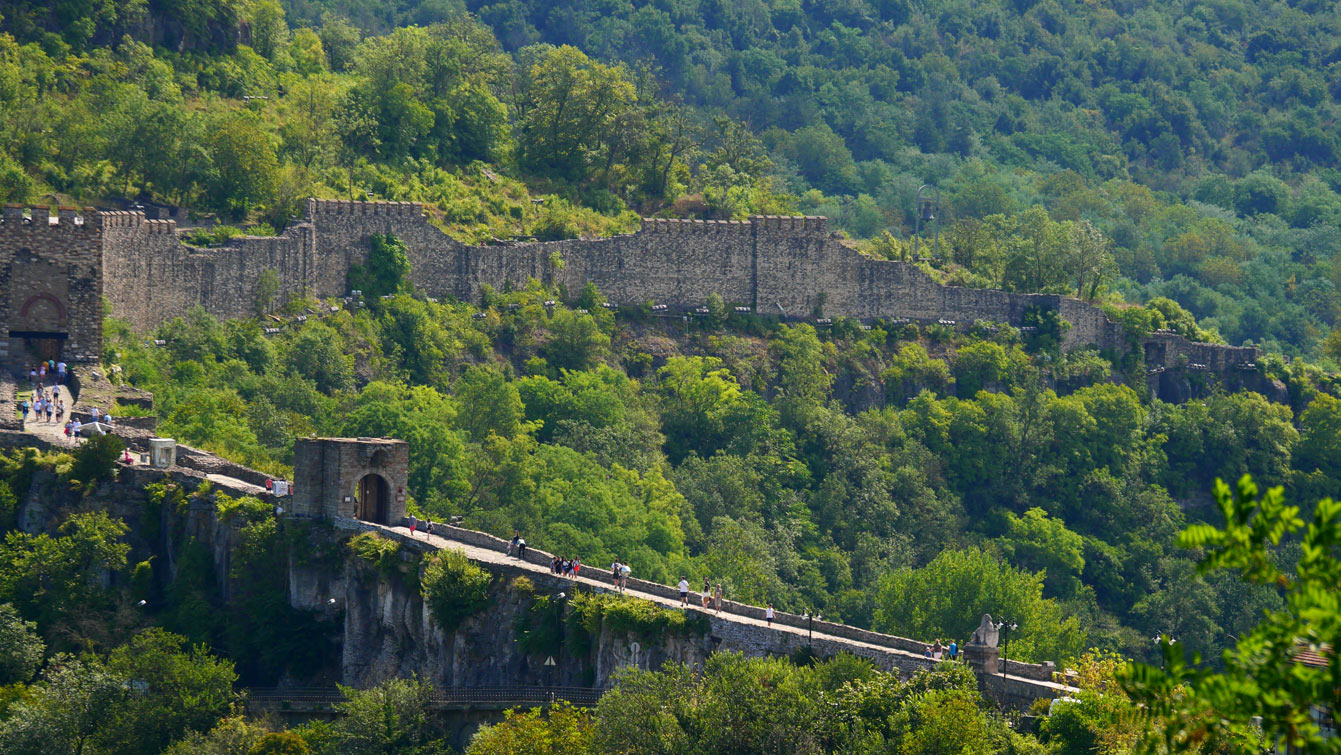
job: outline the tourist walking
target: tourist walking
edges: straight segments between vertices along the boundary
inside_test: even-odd
[[[714,606],[716,611],[720,612],[722,608],[723,592],[722,584],[719,582],[715,588],[714,599]]]
[[[952,640],[950,641],[947,654],[949,660],[953,661],[957,660],[958,645],[956,641]]]
[[[27,400],[22,400],[19,405],[19,410],[21,414],[22,419],[26,424],[26,419],[30,410],[29,404]]]
[[[619,559],[616,557],[612,563],[610,570],[611,574],[612,583],[617,589],[619,585],[621,569],[622,565]]]
[[[619,590],[621,594],[626,590],[627,585],[627,581],[631,572],[631,566],[626,563],[620,565]]]
[[[521,538],[518,538],[517,545],[517,557],[525,562],[525,554],[527,545],[525,540]]]
[[[709,603],[711,598],[711,585],[710,580],[706,575],[703,581],[703,585],[701,595],[701,607],[705,609],[709,607]]]
[[[413,539],[417,528],[418,522],[417,518],[411,514],[409,517],[409,523],[408,527],[410,535]]]
[[[689,587],[689,583],[683,575],[678,583],[681,605],[683,607],[687,607],[688,603]]]
[[[771,627],[771,624],[775,617],[775,613],[773,604],[769,603],[766,608],[765,615],[767,625]]]
[[[513,556],[517,551],[518,545],[520,541],[520,537],[519,530],[514,530],[514,535],[509,544],[507,551],[507,556]]]
[[[573,562],[573,573],[574,577],[580,576],[580,572],[581,564],[580,557],[574,557]]]
[[[72,442],[76,445],[81,437],[82,429],[82,423],[78,418],[74,418],[72,426]]]

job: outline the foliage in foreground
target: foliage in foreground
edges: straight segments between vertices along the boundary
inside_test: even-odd
[[[1163,720],[1152,739],[1175,751],[1191,751],[1204,744],[1248,751],[1261,741],[1311,752],[1341,752],[1341,740],[1323,738],[1317,714],[1341,710],[1341,662],[1336,653],[1341,644],[1341,609],[1336,586],[1341,583],[1341,503],[1329,498],[1316,503],[1310,522],[1303,520],[1299,506],[1287,503],[1280,486],[1261,492],[1250,476],[1244,476],[1233,489],[1218,480],[1213,494],[1225,522],[1221,528],[1208,524],[1191,526],[1180,535],[1180,544],[1203,551],[1199,571],[1231,570],[1247,583],[1269,585],[1285,594],[1285,606],[1266,614],[1262,621],[1222,655],[1223,670],[1201,664],[1196,653],[1189,658],[1180,646],[1164,643],[1165,669],[1135,663],[1127,672],[1125,683],[1132,695]],[[1297,532],[1302,553],[1294,570],[1281,569],[1272,551]],[[1326,664],[1320,666],[1302,662],[1302,653],[1321,655]]]
[[[505,722],[479,731],[466,755],[498,755],[505,752],[576,753],[685,753],[728,752],[755,753],[1043,753],[1043,748],[1030,737],[1014,733],[1000,720],[989,716],[970,670],[949,664],[902,682],[892,675],[874,671],[867,662],[845,655],[810,666],[797,666],[785,660],[752,658],[730,653],[713,654],[701,672],[673,662],[657,671],[625,669],[593,713],[561,707],[546,713],[511,714]]]

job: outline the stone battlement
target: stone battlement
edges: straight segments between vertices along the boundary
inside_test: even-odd
[[[703,220],[648,218],[642,218],[641,231],[649,233],[700,234],[746,234],[752,232],[753,224],[747,221]]]
[[[806,234],[825,235],[828,231],[828,218],[821,216],[792,216],[759,215],[750,217],[750,221],[759,231],[774,234]]]
[[[758,215],[743,221],[683,219],[642,218],[641,231],[651,233],[684,234],[746,234],[758,231],[767,233],[797,235],[826,235],[828,231],[828,219],[820,216],[768,216]]]
[[[306,210],[307,219],[314,221],[324,217],[345,216],[392,216],[412,218],[422,218],[424,214],[422,202],[364,201],[308,199]]]
[[[56,214],[51,214],[52,206],[38,205],[7,204],[0,219],[0,232],[7,228],[25,227],[34,230],[45,227],[67,229],[92,230],[99,226],[100,214],[92,208],[83,208],[64,206],[56,207]]]

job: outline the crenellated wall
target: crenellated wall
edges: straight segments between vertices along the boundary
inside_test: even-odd
[[[807,318],[812,316],[956,321],[964,326],[980,320],[1021,325],[1030,308],[1055,309],[1070,325],[1061,344],[1067,350],[1092,345],[1122,353],[1129,348],[1121,328],[1089,303],[1056,295],[1031,295],[939,285],[914,264],[866,258],[831,235],[823,217],[755,216],[746,221],[645,219],[639,232],[607,238],[469,246],[455,241],[429,222],[420,203],[308,199],[303,218],[277,237],[241,237],[215,247],[199,248],[181,243],[174,221],[147,220],[140,212],[60,212],[59,221],[44,226],[25,217],[23,208],[9,208],[0,235],[0,285],[19,275],[7,298],[0,294],[0,327],[13,331],[20,311],[58,302],[71,313],[68,350],[96,360],[101,336],[97,304],[104,295],[115,314],[146,330],[199,305],[221,318],[253,314],[258,279],[271,269],[280,281],[279,296],[345,296],[349,269],[366,261],[372,234],[394,234],[407,244],[415,286],[430,296],[477,301],[483,287],[522,287],[531,279],[564,286],[573,297],[590,281],[617,305],[655,302],[683,312],[703,305],[712,293],[764,315]],[[1256,361],[1256,349],[1190,343],[1175,335],[1157,334],[1142,346],[1152,368],[1202,369],[1243,377],[1245,365]],[[24,348],[23,342],[0,337],[0,357]],[[49,295],[33,304],[22,294],[29,290]]]

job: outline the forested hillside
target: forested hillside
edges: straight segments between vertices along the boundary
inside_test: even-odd
[[[1159,3],[871,1],[597,3],[323,0],[49,4],[24,0],[7,4],[0,20],[0,191],[8,201],[42,198],[93,203],[155,200],[277,231],[308,195],[424,200],[447,229],[467,241],[518,235],[554,238],[628,230],[638,214],[736,218],[755,211],[825,214],[877,256],[907,256],[919,184],[940,186],[941,269],[952,282],[1140,302],[1163,296],[1181,303],[1213,334],[1335,364],[1341,353],[1338,238],[1336,95],[1341,88],[1340,11],[1330,4],[1290,4],[1273,0]],[[1078,248],[1092,261],[1094,286],[1047,262]]]
[[[1092,645],[1144,656],[1153,633],[1173,632],[1188,646],[1210,651],[1255,622],[1261,609],[1279,602],[1273,591],[1246,590],[1231,578],[1201,578],[1172,540],[1185,522],[1207,516],[1210,483],[1248,471],[1312,501],[1337,487],[1341,406],[1305,374],[1278,363],[1269,369],[1305,402],[1298,411],[1247,392],[1169,406],[1121,383],[1123,374],[1096,352],[1056,353],[1055,342],[1026,338],[1009,326],[958,334],[938,326],[786,325],[718,310],[685,324],[634,310],[612,313],[590,286],[575,310],[551,304],[561,293],[534,284],[525,291],[489,294],[483,308],[391,294],[266,337],[257,321],[216,322],[202,312],[159,328],[155,347],[113,322],[109,355],[128,381],[153,391],[165,433],[282,474],[295,436],[319,434],[402,437],[411,443],[410,491],[418,511],[435,519],[463,515],[467,526],[506,536],[519,527],[533,545],[599,564],[626,558],[649,580],[724,579],[732,596],[916,637],[963,634],[989,604],[1018,618],[1021,628],[1012,650],[1022,658],[1063,660]]]
[[[504,536],[519,528],[532,545],[603,566],[618,556],[648,580],[721,580],[729,597],[922,639],[966,637],[986,611],[1015,622],[1010,657],[1078,665],[1086,694],[1025,739],[989,717],[966,675],[952,669],[902,682],[842,658],[814,665],[720,657],[701,676],[677,667],[629,678],[591,714],[515,715],[470,751],[503,752],[526,737],[565,736],[575,751],[639,752],[628,712],[660,710],[688,751],[726,747],[708,734],[727,711],[748,710],[758,738],[814,751],[1128,752],[1144,727],[1192,727],[1184,750],[1234,752],[1256,737],[1258,687],[1205,684],[1208,667],[1239,672],[1239,683],[1275,662],[1303,692],[1259,721],[1290,732],[1336,685],[1293,664],[1298,646],[1336,647],[1338,505],[1321,499],[1341,489],[1341,146],[1335,128],[1341,85],[1341,11],[1334,3],[1255,0],[1149,2],[845,0],[150,0],[139,2],[11,0],[0,6],[0,201],[172,209],[193,245],[282,231],[309,196],[422,201],[431,221],[462,241],[611,235],[636,229],[639,216],[739,218],[752,214],[824,214],[865,254],[910,260],[919,221],[940,235],[918,247],[921,267],[948,284],[1073,295],[1101,304],[1136,344],[1153,330],[1265,348],[1256,376],[1272,398],[1196,383],[1196,399],[1173,406],[1150,396],[1140,352],[1058,351],[1064,321],[1033,326],[783,321],[735,311],[717,295],[684,319],[643,306],[609,307],[597,288],[487,290],[481,302],[435,301],[413,290],[401,240],[375,236],[346,302],[279,301],[258,284],[252,318],[218,322],[200,310],[140,334],[109,313],[103,373],[154,393],[160,432],[277,475],[288,475],[296,436],[392,436],[410,442],[410,511]],[[154,623],[224,649],[247,677],[279,678],[311,614],[289,606],[275,581],[282,530],[260,501],[224,502],[253,529],[228,579],[253,590],[225,609],[200,555],[153,607],[141,598],[155,566],[128,563],[125,523],[85,507],[116,456],[94,444],[75,454],[0,454],[0,752],[28,752],[61,733],[71,752],[238,752],[263,746],[261,726],[223,717],[233,711],[234,668],[174,634],[133,632]],[[303,727],[298,745],[343,753],[382,712],[425,711],[427,687],[400,680],[352,697],[341,724]],[[50,533],[18,532],[18,510],[35,474],[79,504],[54,512]],[[1158,634],[1210,660],[1200,667],[1168,653],[1169,679],[1086,650],[1154,660]],[[439,733],[421,716],[365,751],[437,751]],[[62,694],[116,697],[117,716],[66,726]],[[123,693],[143,680],[167,690],[175,673],[194,677],[191,703]],[[1211,487],[1248,473],[1302,506],[1285,507],[1279,493]],[[916,196],[927,182],[941,191],[935,220],[918,221]],[[833,730],[795,724],[836,709]],[[163,722],[149,737],[125,722]]]

